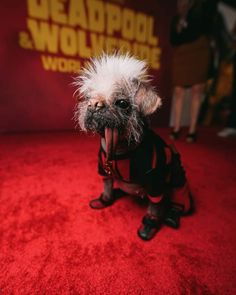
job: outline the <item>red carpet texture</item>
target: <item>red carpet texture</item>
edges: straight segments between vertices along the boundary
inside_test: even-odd
[[[69,132],[1,135],[0,155],[1,159],[0,173],[1,177],[0,232],[0,294],[18,294],[22,295],[49,294],[158,294],[162,295],[191,294],[236,294],[236,263],[235,259],[236,241],[235,217],[236,209],[236,138],[222,139],[216,137],[216,130],[202,129],[197,144],[186,144],[183,138],[175,144],[181,153],[195,200],[197,209],[195,214],[182,219],[180,230],[175,230],[164,226],[155,238],[149,242],[144,242],[137,237],[136,231],[146,210],[146,205],[131,197],[122,198],[113,206],[100,211],[93,211],[88,205],[90,199],[99,195],[102,189],[102,183],[97,173],[97,161],[98,137]],[[168,130],[159,129],[158,133],[167,139]]]

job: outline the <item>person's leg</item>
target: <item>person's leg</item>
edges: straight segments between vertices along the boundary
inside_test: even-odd
[[[226,127],[234,129],[236,129],[236,54],[234,55],[233,64],[233,78],[232,93],[232,97],[231,110]]]
[[[194,138],[195,133],[196,135],[197,122],[201,104],[203,95],[205,90],[205,84],[202,83],[202,84],[193,85],[191,90],[192,92],[191,105],[190,116],[190,120],[189,133],[187,139],[188,140],[189,138],[189,141],[193,141],[197,138]],[[193,138],[190,137],[192,136]]]
[[[174,96],[175,98],[174,103],[175,101],[173,110],[174,112],[174,124],[172,132],[170,134],[170,138],[173,140],[179,139],[178,138],[180,134],[180,128],[181,118],[183,106],[184,97],[185,93],[185,89],[182,87],[177,86],[174,90]]]
[[[173,130],[174,132],[178,132],[180,129],[181,116],[182,114],[183,104],[185,92],[185,89],[182,87],[177,86],[174,90],[175,99],[174,112],[174,126]]]

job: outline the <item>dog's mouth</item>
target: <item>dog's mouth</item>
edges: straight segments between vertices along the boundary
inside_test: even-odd
[[[144,119],[138,111],[131,113],[131,109],[125,111],[117,111],[110,109],[103,108],[102,110],[96,111],[92,109],[87,109],[83,116],[80,118],[83,123],[83,129],[94,133],[98,133],[101,137],[105,138],[107,143],[109,147],[112,146],[111,150],[115,150],[118,139],[119,141],[119,149],[122,144],[122,147],[125,143],[130,146],[135,145],[141,141],[143,134],[143,130],[145,123]]]
[[[105,109],[97,112],[88,111],[85,118],[85,125],[86,129],[97,133],[105,139],[107,156],[108,159],[111,159],[115,153],[117,145],[120,141],[125,139],[127,131],[127,118],[123,117],[122,119],[117,113],[111,112],[108,113]]]
[[[98,111],[96,112],[92,110],[89,110],[86,115],[85,118],[85,127],[86,129],[97,133],[103,137],[105,136],[105,131],[107,128],[112,129],[117,129],[121,135],[121,133],[123,133],[126,128],[127,122],[127,118],[125,117],[122,118],[119,114],[115,114],[114,112],[109,112],[105,110]]]

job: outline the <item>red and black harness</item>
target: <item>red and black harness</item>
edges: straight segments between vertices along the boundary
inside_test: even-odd
[[[99,174],[103,176],[112,176],[124,182],[141,184],[146,190],[149,195],[153,197],[161,195],[164,191],[166,186],[171,180],[171,168],[174,156],[170,147],[156,134],[151,130],[147,130],[141,144],[136,148],[124,154],[118,155],[114,155],[111,159],[107,160],[106,153],[101,144],[99,152],[99,159],[98,166]],[[176,186],[181,186],[185,180],[184,170],[182,173],[182,179],[181,183],[176,183]]]

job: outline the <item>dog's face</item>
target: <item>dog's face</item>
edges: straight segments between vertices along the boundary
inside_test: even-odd
[[[94,59],[76,80],[75,85],[77,86],[82,98],[78,104],[75,116],[82,130],[90,131],[98,133],[103,136],[106,129],[117,130],[119,134],[126,138],[129,142],[133,141],[138,143],[142,136],[144,120],[145,116],[154,112],[160,105],[160,99],[149,83],[148,77],[146,74],[146,67],[145,63],[127,55],[123,56],[114,55],[110,56],[104,55],[99,59]]]

